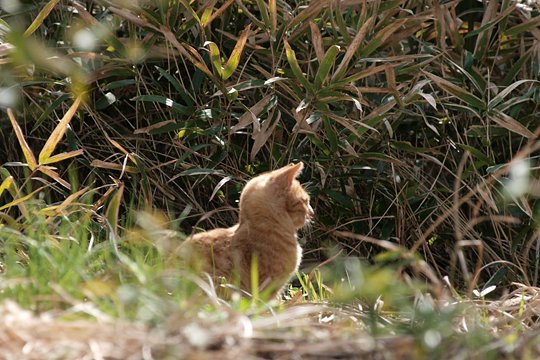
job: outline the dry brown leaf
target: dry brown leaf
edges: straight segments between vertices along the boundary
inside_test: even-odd
[[[71,187],[69,183],[60,177],[60,175],[50,167],[46,166],[39,166],[38,170],[44,174],[52,178],[60,184],[69,190],[71,190]]]
[[[139,128],[134,130],[133,134],[148,134],[153,130],[158,129],[169,124],[176,123],[176,120],[170,119],[171,120],[167,120],[159,122],[143,128]]]
[[[313,21],[310,21],[309,23],[311,30],[312,44],[316,54],[317,58],[319,64],[321,64],[324,58],[324,54],[325,54],[323,45],[322,36],[318,27]]]
[[[345,73],[350,62],[361,44],[365,38],[366,35],[373,25],[376,19],[376,16],[372,16],[365,22],[359,30],[354,38],[347,48],[347,50],[341,62],[333,75],[332,80]]]
[[[138,173],[140,172],[138,168],[131,166],[124,166],[120,164],[102,161],[103,160],[94,160],[91,162],[91,166],[107,169],[122,171],[125,171],[131,173]]]
[[[252,135],[254,142],[251,153],[250,157],[252,161],[254,160],[256,155],[268,140],[272,134],[276,126],[279,122],[281,118],[281,112],[277,109],[277,114],[275,119],[273,119],[273,111],[264,122],[261,129],[256,132],[254,131]]]
[[[256,119],[259,115],[269,103],[273,95],[267,95],[259,101],[241,116],[238,123],[230,129],[229,133],[232,134],[239,130],[244,128],[250,124],[256,122]]]
[[[523,125],[508,115],[498,111],[496,111],[495,115],[488,117],[498,125],[510,131],[518,134],[530,139],[534,138],[534,134]]]

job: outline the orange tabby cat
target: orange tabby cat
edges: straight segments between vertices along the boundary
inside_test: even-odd
[[[298,269],[302,255],[302,249],[297,241],[297,230],[305,225],[314,214],[309,202],[309,196],[296,179],[303,167],[303,163],[296,163],[255,177],[247,183],[240,196],[239,213],[239,224],[229,228],[220,228],[193,235],[187,239],[185,244],[192,248],[203,261],[203,269],[216,278],[223,277],[230,281],[238,280],[241,289],[251,293],[252,263],[256,263],[258,268],[259,290],[268,289],[271,295],[279,294],[288,280]]]

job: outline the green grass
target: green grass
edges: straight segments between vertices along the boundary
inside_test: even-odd
[[[536,307],[540,265],[536,249],[539,215],[539,66],[537,54],[539,7],[509,0],[485,2],[414,1],[238,1],[125,3],[116,1],[49,1],[13,1],[0,6],[0,297],[0,317],[7,319],[0,330],[5,357],[21,358],[23,347],[37,358],[125,357],[150,350],[155,359],[200,356],[258,357],[299,356],[450,358],[534,358],[538,351]],[[257,174],[299,159],[307,165],[300,179],[309,191],[317,215],[312,226],[299,234],[305,252],[302,270],[288,288],[283,304],[273,303],[260,294],[223,301],[216,296],[216,284],[186,266],[174,251],[192,229],[232,225],[237,219],[236,205],[244,182]]]

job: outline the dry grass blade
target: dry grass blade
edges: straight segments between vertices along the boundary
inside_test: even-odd
[[[377,117],[389,111],[397,104],[396,101],[393,100],[389,102],[376,108],[369,114],[364,118],[363,119],[364,121],[368,121]]]
[[[147,27],[152,29],[156,31],[159,31],[159,29],[151,24],[147,21],[145,21],[143,17],[138,16],[128,11],[128,10],[115,7],[112,6],[107,8],[113,13],[125,19],[130,21],[132,23],[142,27]]]
[[[129,152],[119,143],[115,140],[111,138],[106,134],[106,138],[112,145],[123,153],[133,164],[137,164],[137,162],[133,154]],[[128,166],[124,164],[122,168],[123,169],[127,170]],[[105,162],[100,162],[96,160],[98,164],[105,164]],[[138,168],[136,171],[129,171],[132,172],[139,172]],[[100,166],[98,167],[102,167],[104,166]],[[132,168],[134,167],[130,167],[128,168]]]
[[[33,153],[27,143],[25,139],[21,129],[17,122],[17,121],[11,109],[7,109],[8,116],[10,120],[15,133],[22,150],[28,166],[32,171],[36,169],[38,164]]]
[[[47,3],[36,17],[32,23],[26,30],[24,33],[24,36],[29,36],[35,32],[43,23],[46,17],[47,18],[50,13],[59,2],[61,0],[52,0]]]
[[[161,32],[168,41],[178,50],[181,55],[185,57],[196,67],[212,79],[214,79],[212,72],[208,68],[204,62],[200,55],[193,55],[189,52],[186,49],[176,38],[169,28],[161,25],[160,30]]]
[[[76,200],[86,193],[90,188],[86,187],[68,196],[61,204],[47,207],[40,210],[40,212],[47,213],[52,213],[51,215],[55,216],[60,214],[70,205]]]
[[[376,16],[374,15],[367,20],[362,26],[352,41],[347,48],[347,50],[342,60],[334,74],[332,80],[341,78],[345,74],[349,64],[359,47],[362,43],[365,38],[367,33],[372,27],[376,20]]]
[[[161,121],[153,124],[149,126],[142,128],[135,129],[132,134],[151,134],[151,132],[158,129],[170,124],[176,124],[176,120],[171,119],[169,120]]]
[[[118,228],[120,225],[119,221],[120,211],[120,207],[122,203],[123,199],[124,187],[125,187],[123,183],[117,183],[117,190],[111,199],[106,211],[106,216],[109,223],[110,228],[114,235],[118,235]]]
[[[39,164],[45,164],[47,161],[52,162],[49,158],[54,151],[58,143],[64,135],[70,122],[78,108],[81,102],[81,96],[77,97],[77,98],[53,131],[45,144],[42,149],[39,155]]]
[[[486,52],[489,47],[488,45],[491,39],[493,29],[489,28],[479,34],[476,43],[474,53],[482,57],[484,56]],[[496,17],[498,8],[500,3],[493,1],[495,2],[489,2],[487,9],[485,12],[482,20],[481,27],[485,26]]]
[[[353,134],[358,137],[362,136],[358,133],[358,132],[356,128],[354,126],[352,122],[351,122],[347,119],[339,116],[331,112],[325,112],[326,117],[327,116],[331,119],[337,122],[347,129]],[[357,125],[366,128],[375,132],[379,132],[376,129],[362,122],[357,122]]]

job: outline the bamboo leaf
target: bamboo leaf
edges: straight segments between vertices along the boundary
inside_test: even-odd
[[[0,211],[1,211],[16,205],[22,204],[27,200],[31,199],[35,194],[43,190],[43,187],[40,187],[29,194],[22,197],[16,199],[11,202],[4,205],[0,207]]]
[[[235,0],[235,1],[238,6],[242,11],[258,28],[265,29],[266,25],[265,23],[264,23],[260,20],[244,5],[243,0]]]
[[[108,206],[106,210],[106,216],[109,223],[114,234],[118,234],[118,229],[120,208],[123,198],[124,184],[117,182],[118,187],[115,193],[112,197]]]
[[[210,59],[212,65],[215,71],[216,71],[220,78],[223,78],[223,67],[221,62],[221,58],[220,51],[217,45],[213,42],[208,41],[204,45],[209,47]]]
[[[536,16],[536,17],[524,22],[509,29],[505,32],[506,35],[512,37],[512,36],[516,36],[524,32],[536,29],[540,26],[540,16]]]
[[[250,159],[253,161],[256,155],[268,140],[272,134],[276,126],[279,122],[281,118],[281,113],[278,109],[277,114],[274,119],[273,111],[267,118],[262,125],[261,129],[253,132],[252,137],[254,141],[250,156]]]
[[[84,194],[91,188],[87,187],[86,187],[68,196],[61,204],[47,207],[40,210],[40,212],[48,213],[52,212],[55,214],[59,214],[70,205],[74,201],[79,198]]]
[[[263,22],[265,25],[265,29],[270,29],[271,26],[270,21],[270,17],[266,3],[262,0],[256,0],[257,10],[258,10]]]
[[[45,161],[41,164],[41,165],[54,163],[77,156],[78,156],[84,153],[83,149],[67,152],[64,152],[50,157]]]
[[[205,27],[209,25],[214,20],[222,14],[234,1],[235,0],[227,0],[219,9],[212,13],[212,6],[207,9],[206,9],[201,18],[201,26]]]
[[[21,129],[11,109],[7,109],[8,116],[10,120],[15,133],[24,155],[27,164],[32,171],[37,168],[37,162],[33,153],[27,143],[24,137]]]
[[[320,11],[327,2],[327,0],[314,0],[309,3],[309,5],[290,21],[287,27],[289,29],[294,27],[319,13]]]
[[[38,170],[44,174],[52,178],[60,184],[69,190],[71,190],[71,187],[69,183],[60,177],[61,176],[50,167],[43,166],[39,166],[41,167],[38,167]]]
[[[470,106],[476,109],[485,109],[486,105],[484,101],[459,86],[454,84],[449,81],[427,72],[423,71],[425,75],[429,77],[433,81],[441,88],[452,95],[457,97],[465,102]]]
[[[187,107],[176,102],[171,99],[164,96],[158,95],[141,95],[131,99],[131,100],[147,102],[156,102],[167,106],[177,111],[181,114],[186,115],[190,114],[190,109]]]
[[[6,188],[11,195],[13,199],[17,199],[20,193],[19,187],[17,185],[15,181],[7,170],[6,168],[0,167],[0,173],[1,177],[5,180],[10,177],[12,178],[12,181],[9,187]],[[24,202],[18,202],[17,204],[20,212],[23,216],[25,218],[28,220],[32,219],[29,211]]]
[[[4,191],[11,188],[13,185],[13,178],[14,177],[10,176],[6,178],[5,178],[0,185],[0,197]]]
[[[270,19],[270,32],[271,38],[274,42],[276,40],[277,22],[278,22],[277,15],[277,7],[276,0],[269,0],[268,8]]]
[[[330,70],[333,66],[337,55],[340,49],[338,45],[332,45],[327,51],[321,64],[320,65],[314,80],[314,85],[315,89],[320,89],[328,76]]]
[[[361,56],[368,56],[376,50],[393,34],[401,27],[406,23],[407,19],[400,19],[393,22],[381,30],[377,32],[376,36],[364,47],[360,51]]]
[[[334,74],[332,79],[341,79],[345,74],[349,64],[361,44],[365,38],[368,30],[370,30],[374,23],[377,15],[373,15],[364,23],[348,47],[346,52],[340,64]]]
[[[140,171],[139,169],[133,166],[124,166],[121,164],[112,163],[99,160],[93,160],[90,165],[94,167],[108,169],[113,170],[124,171],[130,173],[139,173]]]
[[[313,86],[307,79],[304,75],[298,63],[295,53],[290,46],[288,42],[284,40],[285,47],[286,49],[286,53],[287,59],[291,67],[291,69],[296,78],[300,81],[307,91],[313,94],[314,90]]]
[[[181,55],[185,57],[196,67],[212,79],[214,79],[212,72],[208,68],[204,62],[201,56],[195,50],[190,48],[189,45],[184,45],[180,43],[170,29],[162,25],[160,28],[161,32],[168,41],[179,51]],[[188,48],[186,51],[186,46]]]
[[[495,110],[495,115],[488,117],[500,126],[510,131],[518,134],[524,137],[531,139],[536,135],[532,132],[523,125],[516,120],[504,113]]]
[[[318,27],[314,22],[309,22],[312,37],[311,35],[312,44],[316,54],[319,64],[321,64],[324,58],[324,50],[321,32],[320,31]]]
[[[259,101],[245,112],[240,118],[238,123],[230,129],[229,133],[232,134],[254,122],[264,109],[270,102],[272,98],[272,95],[267,95]]]
[[[240,61],[240,58],[250,32],[251,25],[249,24],[244,30],[240,36],[225,66],[221,75],[223,80],[228,79],[234,72],[238,66]]]
[[[488,109],[491,110],[497,106],[498,104],[502,102],[507,95],[519,86],[525,83],[530,82],[539,82],[535,80],[530,80],[526,79],[528,80],[523,80],[517,81],[507,87],[493,98],[488,104]]]
[[[51,155],[54,151],[58,143],[65,133],[69,123],[77,110],[81,102],[81,98],[79,95],[75,100],[72,106],[68,110],[64,116],[60,121],[49,137],[39,155],[39,164],[45,164]]]
[[[47,3],[39,13],[32,23],[26,30],[24,33],[24,36],[29,36],[35,32],[47,17],[56,5],[58,4],[59,0],[52,0]]]

